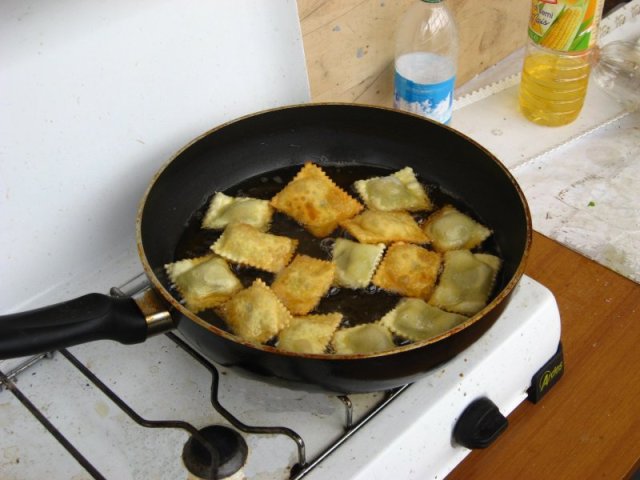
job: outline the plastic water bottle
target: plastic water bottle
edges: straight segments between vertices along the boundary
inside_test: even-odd
[[[528,31],[529,39],[523,67],[519,98],[520,108],[525,117],[535,123],[547,126],[558,126],[568,124],[577,118],[582,109],[587,90],[591,66],[591,51],[596,41],[598,24],[602,13],[603,0],[532,0],[532,8]]]
[[[396,38],[394,92],[394,106],[399,109],[418,114],[442,123],[449,123],[451,119],[458,53],[458,34],[453,15],[442,0],[422,0],[412,4],[400,22]]]

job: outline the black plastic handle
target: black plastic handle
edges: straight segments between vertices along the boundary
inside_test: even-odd
[[[47,352],[61,348],[102,339],[110,339],[126,344],[141,343],[147,338],[147,323],[144,316],[133,299],[108,296],[94,293],[61,303],[25,312],[0,316],[0,359],[5,359]]]
[[[457,443],[470,449],[476,449],[485,448],[495,441],[498,437],[508,426],[508,421],[491,400],[485,397],[482,397],[475,400],[463,411],[454,427],[453,436]]]

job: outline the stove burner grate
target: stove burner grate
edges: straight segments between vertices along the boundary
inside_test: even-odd
[[[142,417],[67,349],[60,349],[60,354],[67,360],[116,405],[136,423],[147,428],[166,428],[181,429],[189,433],[190,437],[183,450],[183,463],[193,474],[206,479],[216,479],[231,475],[243,465],[247,456],[247,448],[245,440],[235,430],[222,426],[210,426],[199,430],[188,422],[177,420],[149,420]],[[281,426],[251,426],[243,423],[226,409],[218,399],[218,393],[220,374],[213,364],[173,333],[165,333],[168,337],[211,373],[211,386],[210,403],[216,411],[236,429],[246,434],[273,435],[285,435],[295,443],[299,460],[290,468],[290,480],[299,480],[313,469],[406,389],[408,385],[386,392],[384,397],[366,413],[357,423],[353,423],[353,404],[348,396],[338,396],[345,408],[344,434],[330,443],[326,449],[307,463],[305,444],[301,436],[291,429]],[[31,358],[5,375],[0,370],[0,388],[6,387],[94,479],[106,479],[80,452],[17,387],[14,381],[20,373],[46,358],[51,358],[52,352]],[[125,285],[136,285],[125,290],[125,287],[110,289],[113,296],[136,293],[147,286],[138,276]],[[220,444],[221,437],[227,438],[228,442]]]
[[[8,389],[47,430],[92,477],[97,480],[107,480],[75,447],[47,418],[20,390],[16,385],[13,380],[17,375],[15,370],[6,374],[0,370],[0,387],[3,386]],[[41,360],[45,355],[31,358],[28,362],[30,366]],[[24,366],[21,366],[17,369],[24,370]],[[50,353],[45,356],[51,357]]]

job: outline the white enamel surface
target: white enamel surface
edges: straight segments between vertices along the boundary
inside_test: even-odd
[[[154,172],[188,141],[224,121],[263,109],[310,100],[296,2],[292,0],[267,1],[149,0],[130,1],[66,0],[39,1],[10,0],[3,3],[0,18],[0,206],[0,275],[4,282],[0,294],[1,313],[56,301],[114,284],[108,273],[112,265],[119,264],[121,279],[140,269],[134,243],[135,214],[141,197]]]
[[[310,474],[311,479],[440,478],[464,458],[469,451],[451,443],[451,433],[457,417],[471,401],[480,396],[489,396],[506,416],[524,399],[531,377],[557,349],[561,326],[554,298],[547,289],[525,276],[501,318],[476,344],[405,391]],[[136,425],[92,385],[59,353],[53,359],[44,360],[21,376],[17,385],[106,478],[174,480],[187,477],[179,456],[187,436],[183,431],[145,429]],[[163,335],[129,348],[106,340],[70,349],[76,356],[146,419],[183,419],[200,428],[210,424],[227,424],[209,403],[210,374]],[[221,367],[220,403],[247,424],[288,426],[298,432],[306,442],[308,459],[316,457],[332,440],[343,434],[344,407],[336,396],[319,393],[309,394],[272,386]],[[3,480],[38,478],[57,480],[90,478],[83,470],[6,389],[0,393],[0,468]],[[297,461],[295,445],[288,437],[245,435],[250,451],[244,473],[249,480],[288,479],[288,468]],[[356,422],[373,405],[382,398],[382,394],[352,395]]]
[[[462,411],[474,400],[481,397],[489,397],[506,416],[525,398],[532,376],[556,351],[560,337],[560,319],[556,303],[551,292],[537,282],[525,277],[507,308],[496,324],[478,341],[445,365],[410,387],[335,453],[311,475],[311,479],[342,478],[369,480],[394,478],[411,479],[442,479],[471,451],[452,442],[452,431]]]

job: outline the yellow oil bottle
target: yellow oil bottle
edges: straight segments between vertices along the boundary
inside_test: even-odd
[[[529,29],[529,41],[523,67],[519,98],[520,108],[525,117],[535,123],[547,126],[559,126],[567,124],[575,120],[582,110],[589,80],[591,51],[596,40],[597,26],[602,12],[603,0],[557,0],[553,2],[533,0]]]

